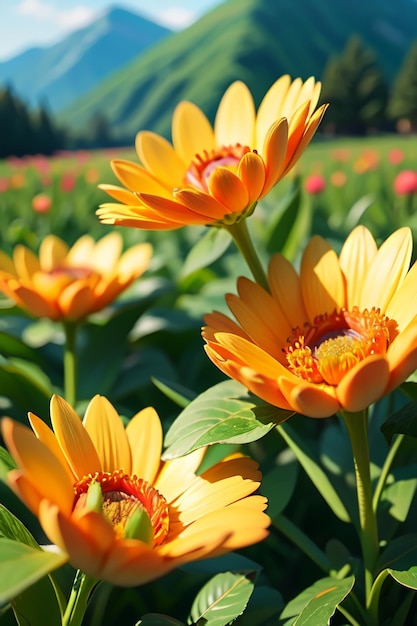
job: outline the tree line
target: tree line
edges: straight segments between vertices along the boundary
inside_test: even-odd
[[[331,103],[320,130],[329,133],[355,135],[362,135],[372,132],[388,132],[396,130],[403,132],[417,132],[417,41],[411,46],[392,86],[388,85],[371,49],[364,44],[359,37],[353,36],[348,41],[343,51],[338,55],[330,58],[323,72],[321,101]],[[82,148],[101,148],[117,145],[117,139],[113,136],[111,126],[104,114],[98,114],[91,121],[88,132],[78,137],[53,120],[45,105],[33,112],[14,94],[10,86],[0,89],[0,159],[12,155],[41,154],[50,155],[61,149]]]

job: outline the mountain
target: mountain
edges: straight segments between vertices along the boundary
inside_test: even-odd
[[[9,84],[16,94],[28,104],[32,106],[46,103],[50,111],[57,111],[96,86],[98,83],[171,33],[171,31],[136,14],[115,6],[107,11],[86,27],[73,32],[60,42],[49,47],[30,49],[9,60],[0,63],[0,85]]]
[[[351,35],[358,34],[367,46],[373,47],[379,66],[391,82],[412,42],[416,37],[417,4],[414,0],[261,0],[229,0],[215,8],[188,28],[167,38],[129,63],[63,112],[62,121],[77,129],[87,126],[97,112],[104,113],[121,141],[131,142],[138,129],[150,129],[169,137],[171,116],[176,103],[183,99],[190,99],[203,108],[212,119],[222,92],[233,80],[242,79],[248,84],[257,103],[275,78],[284,73],[305,78],[311,75],[320,78],[329,56],[340,53]]]

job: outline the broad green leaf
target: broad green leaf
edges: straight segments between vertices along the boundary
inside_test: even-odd
[[[201,238],[193,247],[185,260],[181,273],[181,279],[195,271],[208,266],[222,256],[230,245],[232,240],[229,233],[224,228],[209,228],[205,234]]]
[[[183,622],[181,622],[171,617],[161,614],[151,613],[143,616],[134,626],[141,626],[139,625],[148,626],[184,626]]]
[[[410,569],[406,571],[400,571],[392,569],[388,569],[389,574],[400,584],[405,587],[412,589],[417,590],[417,565],[410,567]]]
[[[6,357],[17,357],[21,359],[24,359],[38,363],[43,363],[39,352],[30,347],[19,338],[7,333],[0,331],[0,354]]]
[[[178,457],[204,446],[216,443],[231,443],[242,444],[258,440],[269,432],[273,427],[293,414],[264,403],[259,399],[249,395],[246,389],[234,380],[220,383],[201,394],[190,403],[181,413],[171,426],[166,436],[165,443],[167,447],[164,453],[164,459],[170,459]]]
[[[417,487],[417,468],[416,464],[411,464],[405,467],[396,468],[393,472],[393,483],[385,486],[382,496],[382,501],[387,500],[390,504],[389,512],[393,517],[399,521],[404,522],[408,515]]]
[[[296,486],[298,471],[298,464],[294,458],[288,462],[284,462],[278,465],[267,473],[263,475],[261,489],[261,493],[268,498],[268,508],[267,513],[273,519],[284,510],[290,500]]]
[[[9,452],[4,447],[0,446],[0,480],[5,480],[8,472],[12,470],[17,468],[17,464]]]
[[[417,563],[417,533],[407,533],[407,534],[391,539],[380,555],[377,564],[376,568],[379,572],[389,567],[395,566],[397,570],[407,570],[415,564]]]
[[[224,626],[235,620],[245,609],[253,590],[254,585],[243,575],[226,572],[214,576],[198,593],[193,603],[190,614],[189,623],[197,623],[200,621],[208,626]]]
[[[176,376],[175,369],[163,351],[159,349],[149,346],[137,351],[136,353],[129,355],[129,359],[125,361],[112,387],[111,396],[114,400],[120,402],[127,396],[133,393],[138,393],[138,390],[151,384],[153,376],[156,372],[167,379]]]
[[[255,586],[253,593],[243,614],[239,618],[239,626],[267,626],[278,625],[278,619],[284,605],[282,596],[275,588],[264,586]]]
[[[4,537],[0,539],[0,561],[2,565],[2,575],[0,578],[0,604],[8,602],[14,599],[26,589],[60,566],[67,562],[67,555],[63,553],[48,552]]]
[[[381,429],[389,444],[392,440],[392,439],[395,434],[404,434],[413,437],[417,437],[417,400],[414,400],[389,417],[386,422],[382,425]]]
[[[340,498],[338,493],[330,481],[313,452],[308,446],[306,442],[300,438],[292,428],[287,424],[282,424],[277,426],[277,430],[282,436],[313,483],[328,505],[338,518],[346,522],[350,522],[350,516],[343,502]]]
[[[263,568],[261,565],[241,554],[232,552],[216,557],[194,561],[181,566],[181,570],[191,574],[191,575],[200,574],[211,575],[213,576],[220,571],[238,572],[241,573],[245,572],[248,575],[257,575]]]
[[[330,619],[334,614],[338,606],[351,591],[354,584],[354,577],[352,576],[342,579],[328,577],[315,582],[312,586],[306,589],[302,592],[286,606],[281,615],[280,625],[285,626],[324,626],[330,623]]]
[[[49,577],[47,575],[26,589],[12,600],[11,603],[16,620],[19,626],[43,626],[47,623],[48,626],[61,626],[62,622],[61,611],[54,588]]]
[[[51,389],[45,389],[40,382],[29,373],[28,368],[22,369],[21,365],[14,365],[10,363],[0,363],[0,395],[10,399],[15,408],[21,408],[24,416],[29,410],[39,415],[49,414],[49,404],[51,393]]]
[[[38,544],[27,529],[22,522],[5,507],[0,503],[0,537],[5,537],[25,544],[35,548],[39,548]]]
[[[195,393],[184,387],[175,383],[158,378],[153,377],[152,381],[157,388],[168,398],[176,404],[182,408],[184,408],[196,397]]]

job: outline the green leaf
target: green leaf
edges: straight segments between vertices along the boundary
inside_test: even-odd
[[[5,537],[25,544],[35,548],[39,548],[38,544],[31,534],[20,520],[14,515],[4,506],[0,503],[0,537]]]
[[[290,461],[279,464],[262,477],[261,493],[268,498],[268,514],[273,521],[276,516],[282,513],[290,500],[296,485],[299,465],[293,457]]]
[[[250,396],[245,388],[235,381],[230,380],[218,384],[198,396],[185,408],[171,426],[166,436],[165,443],[167,447],[164,453],[164,459],[171,459],[188,453],[204,446],[216,443],[247,443],[258,440],[269,432],[276,424],[287,419],[292,413],[264,404],[260,399]]]
[[[26,362],[25,367],[20,364],[13,364],[9,362],[0,364],[0,395],[9,399],[13,403],[14,407],[22,409],[25,413],[29,410],[39,415],[49,412],[49,402],[51,394],[51,388],[45,388],[39,378],[33,375],[35,373],[29,371],[30,362]]]
[[[192,248],[184,262],[180,277],[183,278],[199,269],[206,267],[214,262],[223,255],[229,246],[232,240],[228,232],[222,228],[209,228],[207,232],[201,238]]]
[[[388,443],[391,443],[392,439],[395,434],[404,434],[413,437],[417,437],[417,400],[416,400],[409,403],[391,416],[387,420],[382,426],[381,429]]]
[[[405,570],[414,565],[417,561],[417,533],[407,533],[407,534],[391,539],[380,555],[377,563],[376,570],[381,571],[395,564],[396,568],[401,570]]]
[[[196,396],[196,394],[183,386],[175,383],[158,378],[153,377],[152,381],[157,388],[168,398],[180,407],[185,408]]]
[[[0,480],[6,481],[7,473],[12,470],[17,468],[17,464],[9,452],[4,447],[0,446]]]
[[[417,468],[416,464],[411,464],[405,467],[396,468],[393,472],[393,483],[385,486],[382,495],[382,501],[388,501],[390,505],[389,511],[390,515],[399,521],[404,522],[407,518],[411,505],[413,501],[417,486]]]
[[[287,605],[281,614],[280,626],[323,626],[330,623],[330,619],[334,614],[336,609],[353,588],[355,577],[351,576],[343,579],[328,577],[315,582],[312,586],[306,589]]]
[[[2,575],[0,578],[0,604],[8,602],[15,598],[29,587],[57,568],[67,562],[67,555],[63,553],[48,552],[4,537],[0,539],[0,561],[2,565]]]
[[[301,183],[301,179],[296,179],[287,194],[282,201],[281,205],[274,213],[278,215],[278,219],[273,223],[269,230],[267,245],[267,251],[271,254],[280,252],[290,259],[293,259],[299,251],[300,243],[308,236],[311,226],[311,209],[307,200],[302,194]]]
[[[256,586],[250,599],[246,609],[241,617],[239,617],[239,626],[268,626],[277,625],[279,616],[283,608],[284,604],[282,596],[276,589],[265,586]]]
[[[193,603],[190,614],[189,623],[197,623],[201,620],[206,626],[225,626],[242,614],[245,609],[253,590],[254,586],[245,576],[228,572],[216,575],[199,591]]]
[[[2,332],[0,330],[0,354],[6,357],[16,357],[39,363],[43,363],[40,357],[39,351],[35,350],[27,345],[20,339],[8,333]]]
[[[286,424],[277,426],[277,430],[282,436],[313,483],[328,505],[338,518],[346,522],[350,522],[350,517],[348,512],[338,493],[330,481],[327,475],[322,468],[319,461],[315,456],[313,452],[307,445],[305,441],[301,439],[291,427]]]
[[[175,376],[175,371],[173,366],[163,351],[153,347],[146,347],[129,356],[128,362],[123,363],[123,368],[119,368],[119,373],[112,387],[111,395],[114,400],[119,402],[125,397],[133,393],[138,393],[138,390],[149,385],[152,380],[152,376],[157,372],[167,378]]]
[[[412,566],[409,570],[405,571],[401,571],[390,569],[388,569],[389,574],[401,585],[408,588],[412,589],[417,590],[417,566]]]
[[[141,626],[139,625],[148,626],[184,626],[183,622],[181,622],[171,617],[161,614],[151,613],[143,616],[134,626]]]

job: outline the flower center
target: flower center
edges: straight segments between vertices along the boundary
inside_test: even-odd
[[[398,332],[396,322],[381,314],[380,310],[374,308],[360,312],[358,307],[354,307],[351,312],[343,309],[339,312],[335,311],[330,315],[326,314],[317,316],[314,320],[314,324],[306,324],[303,332],[298,328],[293,331],[293,336],[289,341],[290,345],[284,349],[289,368],[296,375],[310,382],[320,384],[338,385],[346,373],[358,363],[373,354],[385,354],[390,344]]]
[[[48,272],[50,276],[57,277],[63,277],[67,278],[72,281],[86,278],[90,277],[93,273],[92,269],[87,267],[73,267],[69,266],[67,267],[63,266],[59,266],[54,268]]]
[[[251,150],[249,147],[237,144],[234,146],[223,147],[209,151],[204,151],[202,155],[197,154],[192,162],[185,176],[185,184],[189,184],[206,192],[208,191],[208,181],[211,174],[216,167],[226,167],[236,173],[239,162],[243,155]]]
[[[169,524],[169,518],[168,505],[165,499],[159,492],[143,479],[125,474],[122,469],[113,473],[99,472],[84,477],[74,485],[75,499],[73,510],[84,508],[90,508],[102,513],[107,520],[111,523],[117,536],[121,538],[132,535],[126,532],[132,528],[132,520],[136,519],[143,529],[143,513],[149,519],[151,530],[151,538],[150,543],[154,546],[160,545],[164,540],[168,532]],[[100,498],[92,497],[92,490],[98,486]],[[139,534],[133,537],[143,539]]]

